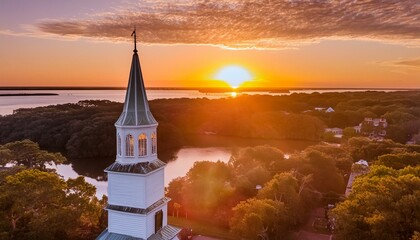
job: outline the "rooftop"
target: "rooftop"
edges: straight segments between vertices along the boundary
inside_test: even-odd
[[[149,108],[148,102],[143,79],[139,58],[137,52],[136,48],[133,55],[127,90],[124,103],[123,111],[120,116],[115,125],[120,126],[130,126],[149,125],[153,125],[158,123],[153,116]]]
[[[148,162],[142,162],[130,164],[122,164],[118,162],[113,163],[104,170],[107,172],[115,172],[128,173],[145,174],[149,173],[166,165],[167,164],[158,159],[156,159],[156,160]]]

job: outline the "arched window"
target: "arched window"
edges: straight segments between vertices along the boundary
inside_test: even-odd
[[[126,156],[134,156],[134,140],[132,135],[130,133],[128,136],[127,134],[126,141]]]
[[[139,134],[138,140],[139,156],[143,156],[147,155],[147,138],[145,134],[143,132],[140,136]]]
[[[120,157],[121,155],[121,138],[119,134],[117,134],[117,153]]]
[[[152,154],[156,154],[157,152],[157,140],[156,133],[152,133],[151,137],[152,143]]]

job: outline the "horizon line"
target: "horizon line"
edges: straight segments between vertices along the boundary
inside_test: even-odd
[[[417,87],[406,87],[402,88],[398,87],[240,87],[236,88],[226,87],[146,87],[146,90],[197,90],[201,91],[210,90],[235,92],[248,91],[275,91],[312,90],[420,90],[420,87],[416,88]],[[0,86],[0,90],[65,90],[126,90],[126,87],[112,86]]]

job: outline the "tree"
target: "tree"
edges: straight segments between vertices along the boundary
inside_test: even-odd
[[[368,174],[358,177],[353,184],[353,191],[345,201],[339,204],[332,212],[332,216],[335,220],[336,224],[336,233],[337,239],[347,239],[345,240],[360,239],[384,240],[391,239],[408,239],[416,234],[414,231],[420,229],[420,189],[420,167],[407,167],[401,170],[397,170],[383,166],[374,166]]]
[[[299,217],[301,217],[302,209],[300,205],[300,189],[298,180],[294,177],[292,173],[281,173],[274,176],[270,181],[266,183],[264,187],[258,192],[257,197],[259,199],[270,199],[284,203],[286,215],[288,216],[290,226],[295,225],[299,222]]]
[[[21,165],[25,166],[29,168],[34,168],[44,170],[46,169],[46,164],[58,164],[62,163],[66,161],[65,157],[60,153],[51,153],[47,151],[41,150],[38,144],[27,139],[24,140],[8,143],[4,145],[0,145],[0,154],[1,162],[4,166],[7,163],[11,163],[17,165]]]
[[[405,146],[401,144],[393,142],[392,140],[374,141],[364,137],[355,137],[348,140],[345,147],[350,153],[354,161],[359,161],[357,160],[363,159],[369,161],[373,161],[377,159],[377,157],[386,154],[394,153],[392,152],[397,148],[404,148]]]
[[[382,116],[382,117],[386,119],[389,124],[401,124],[408,121],[415,120],[416,118],[415,116],[409,113],[401,111],[402,110],[395,110],[397,111],[388,112]]]
[[[241,193],[249,197],[256,195],[254,190],[256,185],[263,185],[272,178],[272,176],[279,172],[290,169],[282,151],[277,148],[266,145],[264,146],[249,147],[241,149],[233,154],[230,159],[229,164],[234,170],[236,177],[236,186]]]
[[[352,165],[353,161],[349,152],[346,148],[339,146],[330,145],[324,144],[320,144],[316,145],[310,146],[304,150],[307,152],[314,150],[318,151],[330,157],[334,160],[335,160],[336,166],[340,171],[343,175],[349,173]]]
[[[277,148],[266,145],[262,146],[250,147],[243,148],[233,154],[229,162],[238,173],[242,173],[257,166],[261,166],[271,172],[275,172],[281,170],[285,163],[284,153]]]
[[[393,168],[394,169],[399,170],[404,168],[408,166],[420,166],[420,153],[414,152],[415,153],[410,153],[390,154],[386,154],[378,157],[378,161],[377,162],[378,164]]]
[[[324,132],[322,135],[322,140],[326,142],[333,143],[339,143],[340,141],[340,139],[335,137],[335,134],[332,132]]]
[[[185,184],[185,178],[187,177],[178,177],[169,182],[166,195],[171,198],[172,201],[175,202],[182,202],[183,194],[183,188]]]
[[[183,188],[183,194],[181,203],[184,210],[188,212],[192,217],[210,220],[210,216],[212,216],[214,221],[220,224],[227,224],[226,212],[229,211],[233,203],[236,205],[236,201],[233,197],[234,190],[231,184],[233,177],[232,169],[226,164],[220,161],[216,162],[203,161],[201,162],[195,162],[193,167],[188,171]]]
[[[242,202],[233,208],[233,212],[234,214],[230,221],[230,228],[233,234],[239,237],[250,239],[278,239],[284,236],[288,232],[287,224],[284,224],[285,210],[284,204],[282,202],[269,199],[257,199],[253,198]]]
[[[79,215],[79,223],[84,227],[96,227],[101,216],[101,210],[100,212],[101,205],[96,196],[96,187],[90,184],[85,181],[84,177],[80,176],[72,180],[71,178],[66,181],[66,188],[64,189],[66,194],[66,202],[71,210],[72,208],[73,214]]]
[[[298,171],[302,174],[306,175],[313,174],[313,179],[312,184],[315,189],[320,192],[324,193],[332,191],[338,193],[342,193],[344,190],[344,182],[343,177],[336,166],[336,162],[330,156],[323,153],[317,150],[309,148],[302,153],[295,161],[297,161]]]
[[[54,173],[44,172],[34,169],[23,170],[15,174],[7,176],[4,181],[0,183],[0,223],[4,235],[11,239],[61,239],[74,238],[83,239],[78,230],[86,224],[97,227],[101,208],[95,196],[95,187],[85,182],[83,178],[71,179],[66,182]]]
[[[357,136],[357,134],[356,130],[352,127],[345,127],[343,130],[343,138],[346,139],[347,139]]]

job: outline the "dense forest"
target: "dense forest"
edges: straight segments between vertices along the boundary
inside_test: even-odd
[[[409,140],[420,141],[420,92],[404,91],[388,93],[382,92],[292,94],[288,96],[251,96],[243,95],[236,98],[212,100],[204,99],[165,99],[150,101],[150,107],[159,124],[158,131],[158,155],[167,162],[179,148],[189,143],[189,135],[199,136],[207,133],[244,138],[312,140],[315,144],[302,151],[287,156],[276,147],[266,145],[236,149],[228,163],[216,162],[196,162],[185,177],[175,179],[168,185],[167,194],[172,200],[169,206],[169,214],[229,228],[235,237],[255,239],[285,239],[304,224],[313,208],[336,203],[336,208],[328,212],[328,218],[334,226],[334,232],[337,239],[407,239],[419,237],[420,175],[420,145],[404,144]],[[102,164],[109,164],[115,155],[115,129],[113,125],[122,110],[122,104],[108,101],[93,101],[87,100],[77,103],[16,110],[14,114],[0,117],[0,166],[11,162],[17,167],[0,173],[0,213],[3,217],[0,223],[0,233],[13,239],[40,239],[51,238],[88,239],[98,233],[106,224],[101,208],[107,199],[97,200],[91,186],[80,179],[64,181],[45,167],[45,163],[63,163],[66,155],[72,162],[77,159],[103,170]],[[388,122],[387,134],[384,140],[376,141],[347,130],[360,123],[367,117],[386,118]],[[347,199],[343,195],[346,183],[352,170],[352,164],[361,159],[368,161],[371,170],[354,181],[353,191]],[[344,135],[338,145],[324,144],[326,127],[344,128]],[[63,211],[41,211],[45,220],[33,216],[34,209],[45,204],[52,208],[59,206]],[[10,199],[26,198],[21,194],[31,188],[38,189],[31,198],[42,201],[37,205],[32,201],[14,201]],[[62,219],[55,222],[53,232],[39,226],[49,219]],[[54,189],[49,193],[54,201],[44,203],[37,193],[46,194],[45,189]],[[77,231],[69,232],[63,227],[70,223]],[[89,207],[72,213],[82,203]],[[315,108],[334,108],[332,112],[320,111]],[[34,179],[39,179],[39,183],[33,186]],[[23,215],[19,219],[13,218],[17,214]],[[61,152],[51,153],[45,150]]]

